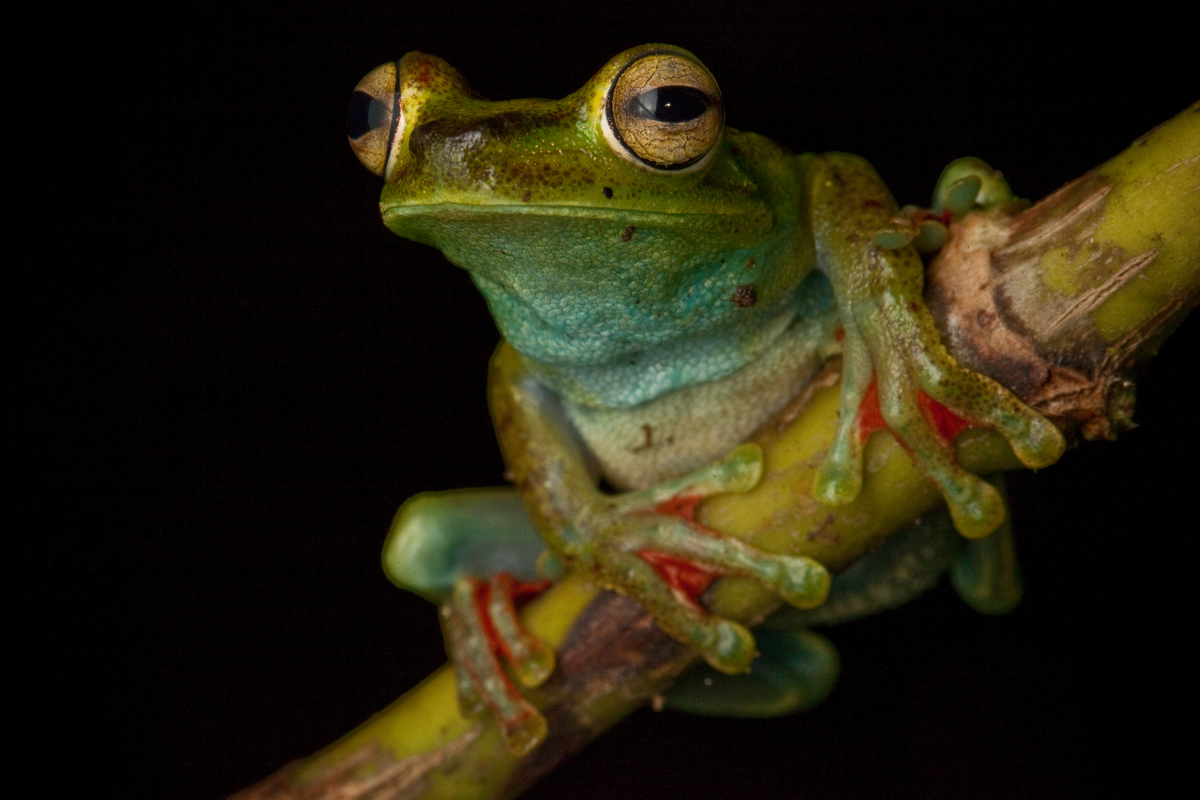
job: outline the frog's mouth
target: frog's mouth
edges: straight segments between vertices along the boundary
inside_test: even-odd
[[[504,203],[495,204],[450,202],[428,203],[405,203],[381,204],[382,216],[387,227],[418,225],[427,229],[469,220],[476,224],[501,224],[501,219],[513,217],[571,219],[583,222],[607,222],[625,226],[652,228],[681,229],[719,233],[729,236],[747,236],[756,238],[768,232],[773,222],[771,213],[765,209],[755,212],[732,208],[718,208],[701,211],[656,211],[616,208],[609,206],[559,204],[552,205]]]
[[[773,221],[771,214],[671,212],[570,205],[483,204],[444,202],[432,204],[399,204],[383,207],[384,224],[397,235],[434,246],[469,263],[482,264],[499,253],[520,253],[543,262],[576,259],[600,259],[608,264],[659,262],[665,253],[673,253],[672,262],[685,262],[690,258],[758,247],[771,236]]]

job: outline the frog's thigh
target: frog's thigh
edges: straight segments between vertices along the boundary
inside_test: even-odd
[[[877,550],[861,558],[833,579],[828,599],[823,605],[807,610],[783,606],[766,620],[764,627],[790,629],[836,625],[903,605],[933,587],[964,550],[963,540],[955,530],[949,514],[944,508],[924,516],[890,538]]]
[[[508,488],[488,488],[425,493],[410,498],[397,513],[385,543],[382,556],[384,570],[393,583],[438,603],[451,592],[456,579],[465,576],[489,576],[503,571],[525,581],[537,580],[536,562],[546,545],[534,528],[515,490]]]
[[[726,676],[706,667],[697,667],[680,678],[665,699],[668,707],[697,714],[746,717],[777,716],[809,708],[820,702],[833,687],[839,669],[835,647],[807,626],[837,624],[898,606],[931,588],[965,547],[944,509],[926,516],[888,540],[878,551],[864,557],[834,579],[826,603],[808,611],[784,605],[754,632],[760,655],[749,674]]]
[[[837,650],[827,639],[811,630],[759,630],[754,635],[759,654],[748,673],[730,675],[719,672],[706,664],[699,665],[681,676],[664,698],[667,707],[684,712],[712,716],[754,717],[774,717],[808,709],[822,701],[834,687],[839,669]]]

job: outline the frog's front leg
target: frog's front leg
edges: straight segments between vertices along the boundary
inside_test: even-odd
[[[854,155],[828,154],[816,160],[810,174],[809,195],[818,262],[831,281],[838,301],[845,337],[840,420],[836,438],[818,475],[815,490],[819,499],[838,504],[852,500],[862,487],[862,448],[870,432],[884,428],[892,432],[944,495],[958,531],[971,538],[986,536],[1004,520],[1003,502],[993,487],[956,465],[953,440],[966,426],[990,427],[1004,435],[1023,464],[1036,469],[1054,463],[1066,447],[1058,429],[991,379],[960,366],[943,346],[932,318],[922,300],[924,266],[912,247],[891,240],[897,211],[894,199],[869,164]]]
[[[545,681],[555,668],[555,652],[527,631],[517,618],[514,600],[547,587],[538,569],[546,570],[545,543],[533,527],[516,492],[507,488],[424,493],[408,500],[398,512],[383,548],[384,573],[397,585],[438,604],[448,653],[454,662],[461,706],[467,716],[489,708],[514,753],[522,755],[544,739],[548,726],[540,713],[524,698],[504,670],[501,659],[508,663],[521,686],[533,688]]]
[[[502,345],[493,358],[489,384],[491,408],[505,459],[537,529],[557,556],[601,585],[627,595],[648,609],[665,632],[698,649],[711,666],[725,673],[745,672],[755,655],[754,639],[746,628],[735,621],[710,615],[698,605],[697,597],[718,574],[751,577],[798,607],[813,607],[823,602],[831,579],[826,569],[810,559],[769,554],[700,526],[691,516],[697,503],[713,494],[751,489],[762,474],[762,452],[755,444],[738,447],[722,463],[642,491],[610,496],[600,491],[585,448],[562,411],[558,398],[529,375],[510,346]]]

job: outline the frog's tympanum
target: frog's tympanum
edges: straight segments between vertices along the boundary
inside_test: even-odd
[[[762,450],[743,441],[803,390],[826,359],[842,354],[840,428],[815,481],[816,498],[833,505],[851,501],[861,489],[863,441],[874,429],[888,428],[944,496],[955,528],[966,537],[986,537],[1005,520],[1003,501],[994,486],[956,465],[952,437],[969,424],[999,431],[1026,466],[1054,463],[1065,445],[1057,429],[994,382],[957,364],[944,348],[922,299],[923,267],[912,240],[933,235],[950,214],[1010,197],[1002,179],[977,160],[957,161],[939,184],[931,212],[901,212],[875,171],[861,158],[840,153],[793,155],[766,138],[726,127],[722,95],[707,68],[685,49],[655,44],[630,49],[611,60],[577,92],[561,100],[484,101],[446,62],[414,51],[371,72],[355,90],[348,133],[359,160],[386,180],[380,203],[384,222],[395,234],[434,246],[467,271],[484,296],[504,338],[491,366],[490,400],[500,442],[515,488],[427,494],[405,503],[384,548],[384,566],[392,581],[439,603],[465,706],[491,709],[516,753],[533,748],[545,733],[545,722],[508,679],[500,658],[527,687],[542,683],[554,669],[554,653],[521,626],[513,599],[564,566],[643,604],[668,634],[692,646],[732,686],[756,658],[756,640],[742,624],[706,612],[697,597],[714,575],[748,576],[824,622],[897,602],[879,587],[905,582],[911,595],[929,584],[900,553],[950,551],[936,524],[918,525],[837,578],[812,559],[767,553],[697,525],[691,511],[704,496],[751,488],[762,472]],[[760,633],[762,657],[784,659],[813,686],[830,686],[837,662],[813,633]],[[769,713],[736,705],[736,690],[702,708],[729,713]],[[771,714],[811,701],[804,701],[767,703]],[[681,688],[679,706],[696,707]],[[949,558],[928,557],[942,571]]]

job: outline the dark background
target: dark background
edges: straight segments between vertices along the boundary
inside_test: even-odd
[[[619,50],[651,40],[693,50],[721,82],[731,126],[762,132],[797,150],[850,150],[871,159],[901,202],[925,202],[941,167],[958,155],[975,154],[1004,170],[1018,194],[1038,198],[1108,158],[1197,98],[1194,28],[1144,2],[1109,18],[1032,3],[989,10],[935,3],[563,4],[554,11],[404,3],[302,5],[253,3],[113,11],[46,22],[34,37],[44,53],[16,71],[28,100],[20,161],[32,167],[13,265],[35,282],[33,295],[18,295],[14,418],[22,432],[15,497],[16,650],[31,672],[15,693],[39,709],[16,723],[35,753],[55,760],[54,788],[78,777],[94,796],[219,798],[334,740],[445,661],[433,607],[390,586],[377,557],[394,509],[416,491],[500,484],[502,469],[485,406],[483,377],[498,334],[467,277],[430,249],[393,237],[378,220],[379,181],[357,163],[346,144],[342,119],[352,86],[374,66],[416,48],[446,58],[489,98],[567,95]],[[844,657],[842,682],[827,704],[806,715],[754,723],[639,712],[537,788],[529,797],[1066,797],[1150,789],[1182,775],[1192,682],[1183,644],[1194,632],[1198,329],[1194,318],[1165,347],[1140,384],[1139,427],[1115,443],[1087,444],[1044,473],[1014,475],[1010,488],[1028,590],[1024,606],[1003,619],[975,616],[944,586],[904,609],[831,631]]]

